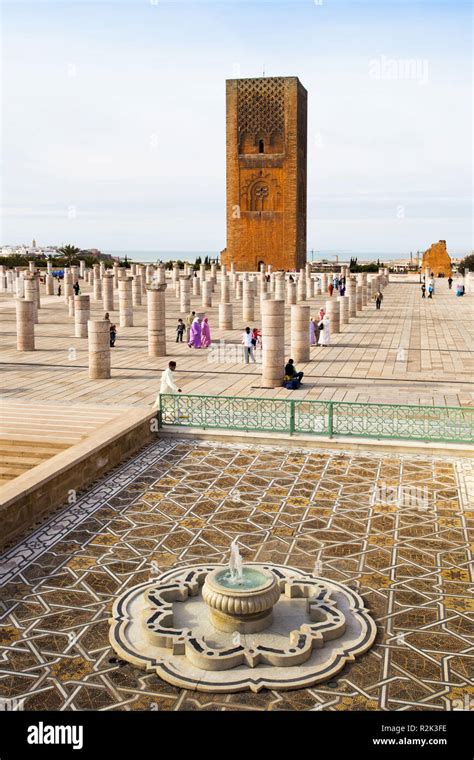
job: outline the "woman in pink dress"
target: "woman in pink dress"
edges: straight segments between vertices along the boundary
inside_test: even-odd
[[[211,341],[211,336],[209,323],[207,317],[205,317],[202,324],[201,333],[201,347],[206,348],[210,345]]]

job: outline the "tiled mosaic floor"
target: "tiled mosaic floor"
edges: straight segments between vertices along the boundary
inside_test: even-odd
[[[15,700],[26,709],[172,710],[185,709],[347,710],[474,709],[472,642],[474,599],[469,581],[469,526],[473,521],[474,466],[470,462],[440,458],[213,444],[208,442],[170,441],[155,443],[4,555],[3,571],[0,679],[0,699]],[[303,691],[211,696],[180,690],[116,660],[108,643],[108,619],[114,596],[170,567],[203,561],[225,562],[231,540],[238,537],[245,559],[291,565],[318,573],[353,586],[361,592],[379,629],[377,643],[369,653],[344,669],[336,681]]]

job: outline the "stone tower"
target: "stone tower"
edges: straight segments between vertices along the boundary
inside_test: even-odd
[[[306,262],[307,135],[307,92],[296,77],[274,77],[227,80],[226,102],[227,180],[227,246],[222,253],[220,261],[228,266],[233,262],[237,270],[257,270],[260,264],[271,264],[274,269],[294,270],[303,267]]]

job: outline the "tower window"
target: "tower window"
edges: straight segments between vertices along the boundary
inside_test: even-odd
[[[264,141],[265,140],[261,139],[259,141],[259,153],[264,153]]]

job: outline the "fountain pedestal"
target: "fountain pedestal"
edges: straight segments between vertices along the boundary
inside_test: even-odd
[[[206,577],[202,591],[202,596],[209,609],[209,616],[212,624],[217,630],[225,632],[253,633],[264,630],[272,623],[272,608],[280,597],[281,592],[274,574],[266,569],[259,568],[243,567],[241,577],[235,577],[228,568],[218,568],[209,573]]]

